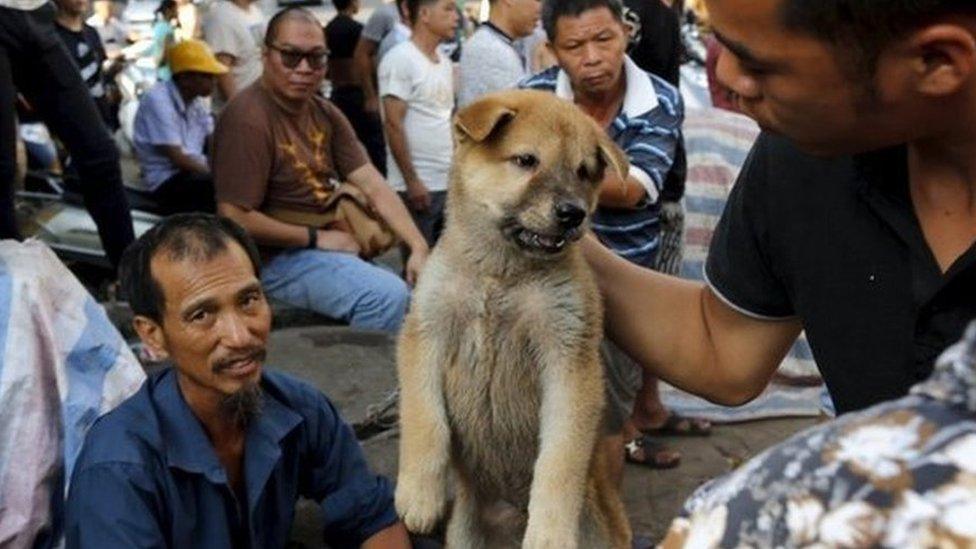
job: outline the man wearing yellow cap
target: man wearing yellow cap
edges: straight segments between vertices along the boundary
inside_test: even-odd
[[[143,188],[157,204],[158,212],[166,214],[194,211],[214,212],[215,208],[213,181],[206,152],[206,144],[214,128],[214,122],[205,98],[213,93],[217,75],[225,74],[229,69],[218,61],[205,43],[197,40],[187,40],[171,46],[166,53],[173,76],[170,81],[160,81],[142,97],[136,116],[134,126],[134,146],[136,155],[141,167]]]

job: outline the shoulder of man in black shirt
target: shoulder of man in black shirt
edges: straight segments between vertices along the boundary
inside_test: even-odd
[[[753,149],[729,198],[711,244],[705,273],[711,286],[730,306],[752,317],[769,319],[799,317],[838,412],[847,412],[903,396],[913,384],[927,377],[939,352],[959,338],[976,312],[976,297],[967,281],[976,280],[976,247],[970,249],[949,272],[941,274],[916,219],[909,192],[906,146],[858,155],[822,158],[803,153],[785,138],[764,134]]]
[[[363,28],[363,25],[348,15],[338,14],[325,28],[326,42],[330,52],[330,59],[343,59],[352,58],[355,47],[358,41]]]

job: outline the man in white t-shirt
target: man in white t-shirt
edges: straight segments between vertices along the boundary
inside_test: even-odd
[[[218,78],[218,94],[214,97],[221,106],[238,91],[245,88],[254,82],[261,76],[263,69],[261,54],[267,23],[266,17],[254,0],[219,0],[212,5],[204,23],[204,38],[220,62],[230,68],[230,72]]]
[[[451,118],[454,106],[453,64],[437,48],[441,42],[452,38],[458,21],[454,0],[406,0],[413,30],[411,39],[396,46],[386,54],[379,66],[379,88],[388,143],[388,181],[403,197],[430,246],[435,243],[443,225],[443,213],[453,147],[451,128]]]

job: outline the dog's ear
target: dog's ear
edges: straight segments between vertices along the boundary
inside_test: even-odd
[[[505,123],[512,119],[516,115],[517,111],[501,102],[498,98],[490,97],[476,102],[460,111],[455,118],[455,133],[460,141],[468,138],[481,143]]]
[[[626,181],[629,173],[629,162],[627,157],[621,149],[601,131],[598,140],[598,148],[601,159],[607,166],[613,169],[622,181]]]

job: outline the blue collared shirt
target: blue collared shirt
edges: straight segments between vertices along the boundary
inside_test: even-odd
[[[684,117],[684,107],[679,91],[669,83],[639,68],[630,58],[624,56],[626,87],[622,108],[608,129],[608,134],[627,155],[631,166],[629,175],[641,183],[647,191],[647,198],[634,209],[615,209],[600,207],[594,214],[591,225],[601,241],[616,253],[634,263],[648,267],[653,267],[659,247],[659,234],[660,196],[667,176],[674,164],[678,146],[682,139],[681,128]],[[568,75],[558,65],[520,82],[520,87],[554,92],[560,98],[573,101],[574,95]]]
[[[142,171],[142,181],[147,191],[153,191],[180,171],[169,158],[158,150],[158,146],[178,146],[187,155],[201,163],[208,164],[205,148],[207,139],[214,131],[214,120],[204,99],[198,97],[186,105],[175,83],[170,80],[157,82],[140,100],[134,123],[133,133],[134,151]]]
[[[151,376],[135,395],[96,422],[89,433],[74,470],[66,510],[66,536],[68,548],[162,547],[207,549],[226,547],[279,548],[287,544],[299,495],[322,503],[326,542],[335,547],[359,546],[364,540],[397,522],[389,481],[370,472],[353,432],[325,396],[310,386],[284,374],[265,371],[262,378],[263,409],[246,434],[244,458],[245,501],[238,501],[205,430],[191,411],[178,388],[175,371],[169,368]]]

